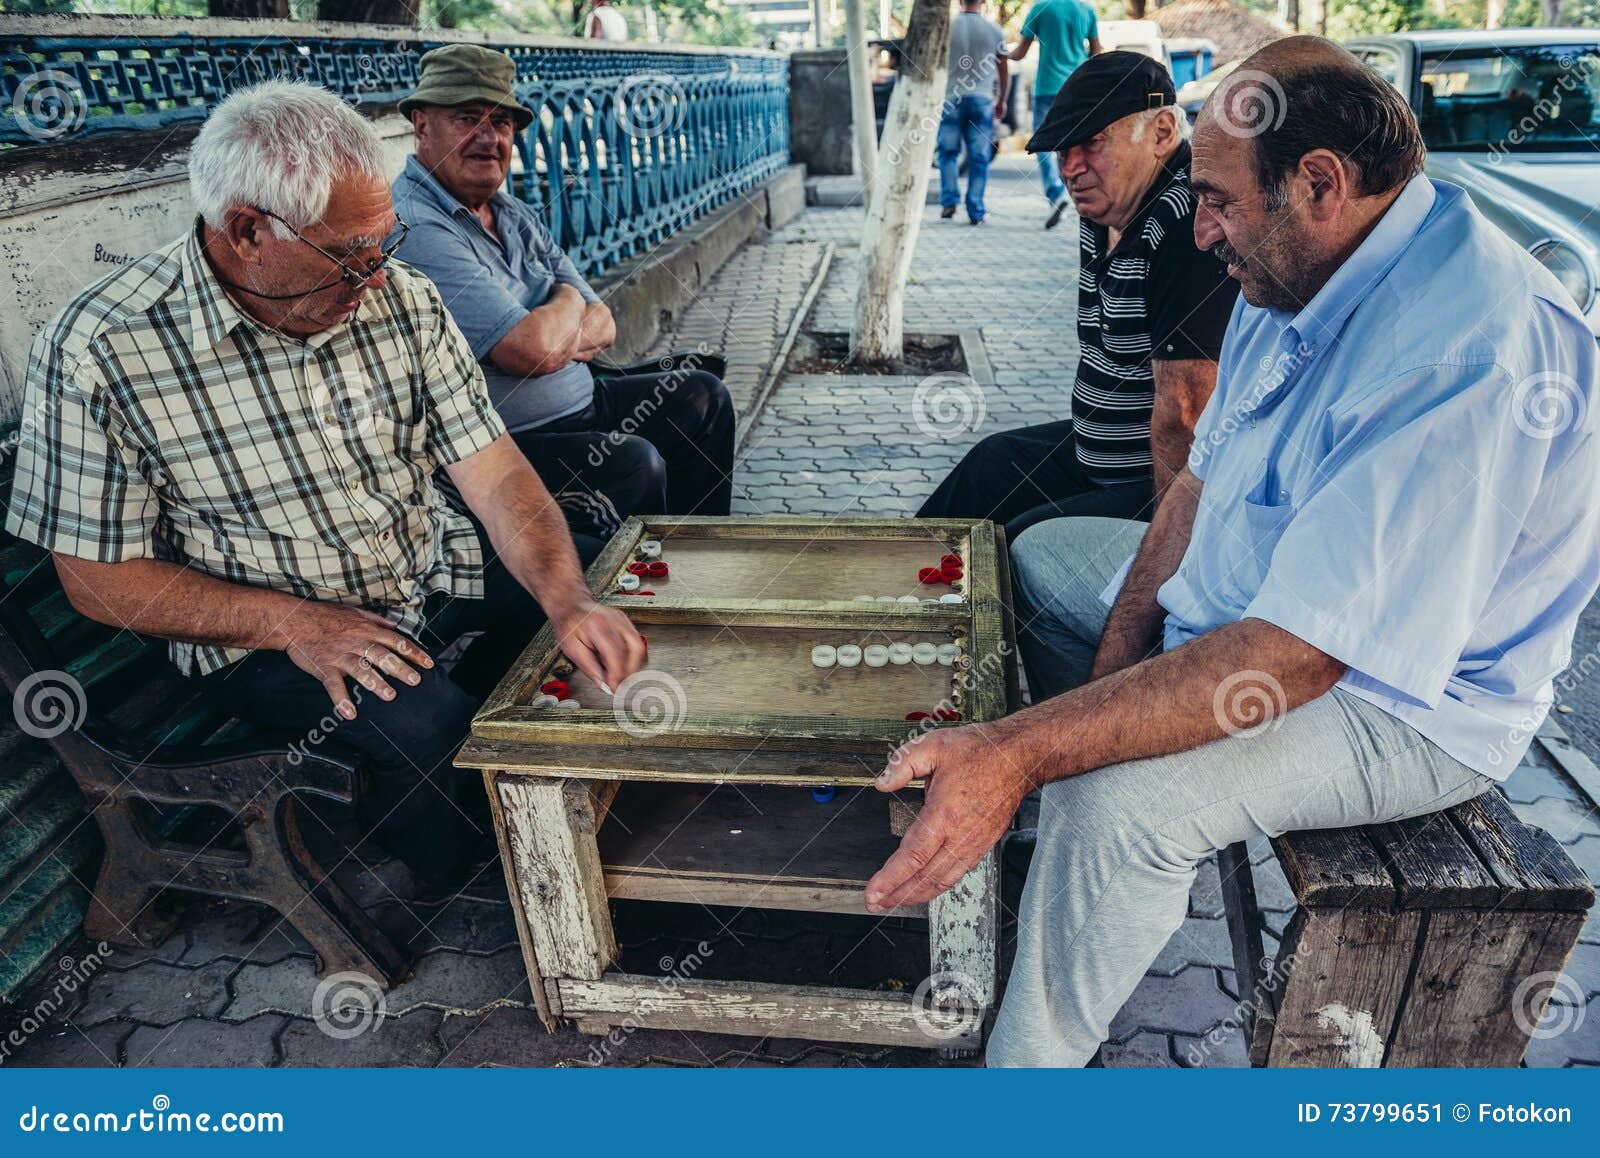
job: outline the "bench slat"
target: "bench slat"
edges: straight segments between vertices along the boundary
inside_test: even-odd
[[[1398,903],[1403,908],[1495,908],[1506,893],[1499,881],[1483,864],[1459,831],[1451,824],[1447,813],[1435,813],[1394,823],[1371,826],[1367,832],[1396,878]]]
[[[1348,906],[1391,907],[1397,902],[1393,880],[1374,847],[1364,838],[1360,829],[1331,829],[1288,833],[1273,839],[1273,846],[1289,884],[1302,905],[1314,907],[1341,907]]]
[[[1499,790],[1491,790],[1451,811],[1453,820],[1502,889],[1501,908],[1581,912],[1594,905],[1595,889],[1557,841],[1543,829],[1522,823]]]

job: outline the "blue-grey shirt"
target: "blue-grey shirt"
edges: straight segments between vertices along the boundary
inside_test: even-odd
[[[1563,287],[1530,256],[1480,215],[1462,189],[1418,176],[1311,302],[1296,314],[1237,304],[1223,345],[1216,391],[1198,422],[1189,466],[1204,484],[1189,546],[1177,573],[1159,590],[1168,649],[1246,616],[1271,622],[1348,665],[1342,687],[1400,718],[1456,759],[1496,779],[1514,769],[1553,700],[1553,681],[1568,666],[1577,619],[1600,585],[1600,368],[1595,341]]]
[[[525,378],[500,370],[489,358],[489,353],[531,310],[544,304],[558,284],[574,286],[589,303],[600,301],[533,209],[500,190],[491,201],[498,239],[489,233],[474,213],[449,193],[412,155],[391,189],[396,213],[411,226],[399,256],[431,278],[482,367],[494,405],[510,431],[522,431],[583,411],[593,401],[594,383],[588,364],[574,361],[553,373]]]

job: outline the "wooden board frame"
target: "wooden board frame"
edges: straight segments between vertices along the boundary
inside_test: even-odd
[[[801,516],[765,516],[745,518],[629,518],[589,569],[587,579],[596,599],[625,609],[640,624],[702,624],[733,627],[776,627],[860,630],[966,630],[966,652],[951,672],[952,687],[961,695],[962,723],[999,719],[1007,710],[1008,688],[1016,657],[1005,614],[1007,580],[1003,531],[985,520],[830,519]],[[606,592],[643,539],[685,537],[734,539],[909,540],[960,546],[966,562],[966,603],[937,606],[828,600],[637,600]],[[625,747],[635,753],[651,747],[741,748],[757,742],[767,749],[822,753],[854,753],[883,758],[913,733],[905,719],[685,712],[670,729],[645,741],[623,729],[612,711],[591,709],[551,711],[530,706],[530,693],[562,663],[551,626],[546,624],[484,703],[473,723],[471,738],[457,765],[481,768],[479,742]],[[989,662],[992,655],[1002,666],[1006,679],[971,678],[972,668]]]

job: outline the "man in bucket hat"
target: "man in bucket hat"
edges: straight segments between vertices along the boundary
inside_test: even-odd
[[[515,97],[516,62],[503,53],[467,43],[433,49],[422,57],[418,88],[399,103],[416,132],[416,152],[392,187],[397,210],[411,225],[406,258],[434,281],[485,372],[493,402],[517,443],[562,503],[575,529],[608,534],[629,514],[727,514],[730,508],[734,413],[726,388],[713,373],[693,369],[596,379],[590,367],[616,339],[613,315],[562,250],[534,207],[506,191],[516,135],[532,121],[532,112]]]

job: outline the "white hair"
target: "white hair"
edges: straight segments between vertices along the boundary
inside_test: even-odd
[[[221,228],[229,208],[243,204],[272,212],[302,230],[320,221],[326,212],[334,179],[361,173],[389,183],[390,167],[382,141],[366,118],[324,88],[301,82],[265,81],[230,95],[213,110],[193,144],[188,162],[192,197],[198,211],[210,227]],[[275,220],[271,226],[281,238],[289,235]]]
[[[1186,112],[1175,106],[1170,105],[1159,108],[1147,109],[1135,114],[1136,118],[1132,126],[1131,139],[1135,142],[1142,140],[1148,127],[1152,125],[1156,119],[1164,115],[1170,115],[1173,121],[1175,135],[1179,141],[1189,139],[1191,127]]]

